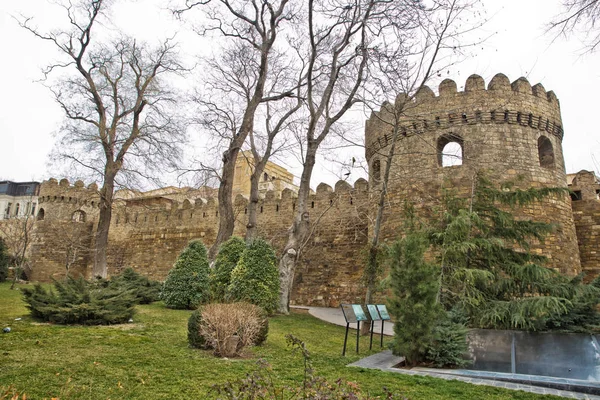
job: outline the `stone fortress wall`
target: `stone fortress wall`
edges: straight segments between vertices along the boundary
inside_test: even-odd
[[[492,79],[486,89],[483,79],[475,75],[468,78],[464,90],[459,92],[455,82],[446,79],[440,84],[438,96],[426,87],[409,104],[400,120],[401,134],[393,161],[382,238],[389,241],[402,233],[402,208],[405,201],[411,201],[423,215],[436,211],[443,188],[450,187],[467,197],[471,192],[474,173],[484,170],[494,180],[519,179],[518,187],[571,187],[581,193],[581,199],[572,201],[568,194],[555,196],[521,211],[518,216],[555,223],[555,231],[542,243],[535,243],[532,250],[549,256],[550,267],[571,275],[585,270],[591,277],[600,273],[600,186],[594,174],[584,170],[568,180],[565,171],[561,145],[563,133],[558,101],[553,92],[548,92],[539,84],[532,87],[523,77],[512,83],[501,73]],[[383,106],[381,111],[373,114],[366,124],[366,155],[370,169],[369,182],[360,178],[353,186],[341,180],[333,188],[326,184],[320,184],[309,200],[311,221],[320,221],[315,226],[296,272],[292,303],[305,305],[338,306],[340,302],[360,302],[364,294],[361,278],[362,252],[367,243],[391,137],[390,115]],[[115,206],[110,230],[109,274],[115,274],[128,265],[155,279],[164,279],[179,253],[189,240],[199,238],[209,247],[214,241],[218,224],[216,200],[210,190],[170,193],[164,190],[122,196]],[[31,252],[33,279],[45,281],[65,276],[65,252],[75,244],[91,248],[98,215],[97,187],[94,183],[86,188],[81,180],[71,185],[68,181],[51,179],[42,183],[39,196],[39,212],[34,231],[34,241]],[[295,193],[288,188],[280,192],[268,191],[258,205],[258,223],[260,234],[280,250],[285,243],[295,207]],[[443,166],[442,151],[449,142],[458,143],[462,152],[462,165]],[[247,199],[239,194],[235,199],[236,219],[235,234],[243,236],[246,222]],[[71,270],[86,276],[90,273],[93,256],[88,252],[80,251]],[[405,101],[405,96],[398,96],[397,101]]]
[[[311,220],[319,219],[297,271],[293,299],[296,304],[338,305],[342,301],[359,301],[362,294],[360,254],[367,242],[368,228],[368,185],[364,179],[359,179],[353,186],[341,180],[333,188],[326,184],[320,184],[310,198]],[[190,240],[199,238],[209,247],[214,241],[218,224],[217,204],[214,198],[199,198],[180,201],[162,196],[140,197],[117,201],[110,228],[108,257],[109,275],[118,273],[122,268],[130,266],[154,279],[163,280],[181,251]],[[33,280],[45,281],[65,276],[64,256],[66,232],[76,229],[85,231],[88,236],[80,236],[91,248],[98,215],[98,199],[95,184],[85,189],[81,181],[72,186],[64,179],[59,183],[53,178],[41,184],[39,203],[43,219],[36,221],[34,242],[31,253]],[[259,235],[272,242],[276,248],[283,248],[287,237],[287,230],[292,221],[296,196],[292,190],[286,189],[279,194],[270,190],[258,205],[258,217]],[[243,236],[245,232],[247,199],[240,195],[235,198],[236,226],[234,234]],[[91,273],[92,254],[81,255],[73,270],[87,276]]]

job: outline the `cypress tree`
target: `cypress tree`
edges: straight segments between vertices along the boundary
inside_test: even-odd
[[[439,288],[439,267],[424,261],[424,254],[429,246],[426,236],[420,232],[414,232],[399,241],[395,242],[390,249],[391,285],[393,296],[389,303],[392,318],[395,322],[393,349],[394,354],[405,356],[407,365],[414,366],[425,360],[427,351],[434,339],[434,328],[441,314],[442,309],[436,298]]]
[[[211,275],[211,292],[214,301],[225,301],[227,289],[231,282],[231,273],[236,266],[242,254],[246,248],[244,240],[239,237],[234,236],[220,246],[219,251],[215,260],[215,265]]]
[[[254,239],[245,250],[231,274],[231,283],[229,287],[229,295],[233,301],[245,301],[262,307],[267,313],[271,314],[276,310],[279,292],[279,274],[277,266],[277,258],[271,246],[265,241],[261,239]]]
[[[190,242],[186,248],[182,251],[166,279],[160,296],[168,308],[183,309],[192,309],[196,308],[201,304],[208,302],[210,295],[210,286],[209,277],[210,271],[206,248],[200,240],[195,240]]]

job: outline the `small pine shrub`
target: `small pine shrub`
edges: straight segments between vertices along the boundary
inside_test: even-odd
[[[4,282],[7,279],[8,275],[8,269],[10,262],[10,258],[7,252],[7,250],[5,242],[0,237],[0,282]]]
[[[424,253],[428,246],[427,238],[422,234],[414,233],[393,244],[390,254],[391,274],[391,284],[393,296],[390,300],[390,311],[395,323],[393,349],[394,354],[404,356],[407,365],[414,366],[425,361],[428,348],[434,340],[433,330],[442,311],[440,304],[435,301],[439,288],[439,268],[424,261]]]
[[[190,347],[204,349],[208,348],[205,337],[200,333],[200,325],[202,321],[202,309],[197,310],[193,311],[188,320],[188,342]]]
[[[468,348],[466,338],[468,330],[465,325],[466,319],[454,311],[450,311],[438,321],[433,330],[433,340],[427,349],[426,360],[432,363],[436,367],[442,368],[453,367],[461,368],[467,366],[470,362],[465,358]]]
[[[129,267],[124,270],[121,274],[111,278],[108,284],[118,290],[131,291],[134,295],[138,304],[149,304],[153,302],[158,301],[160,296],[161,282],[151,280],[147,277],[140,274],[134,271],[133,268]]]
[[[264,311],[258,306],[247,303],[234,303],[230,304],[214,303],[205,306],[198,310],[200,315],[194,316],[194,322],[191,317],[187,329],[194,329],[197,320],[198,334],[193,333],[193,339],[198,343],[202,343],[203,348],[213,348],[215,355],[223,357],[235,357],[245,347],[256,344],[265,338],[258,335],[264,334],[264,324],[269,322],[264,317]]]
[[[261,308],[259,317],[260,325],[260,329],[253,343],[258,346],[262,345],[267,339],[269,330],[269,324],[268,315],[265,310]]]
[[[211,291],[213,300],[219,302],[226,300],[227,289],[231,281],[231,275],[246,247],[244,240],[238,237],[234,236],[220,246],[215,262],[214,268],[211,275]]]
[[[135,297],[131,292],[119,290],[109,287],[105,287],[85,281],[83,278],[75,279],[69,276],[65,282],[54,281],[54,290],[46,290],[38,283],[31,289],[27,288],[23,289],[24,299],[33,317],[43,321],[61,324],[106,325],[124,323],[134,316]]]
[[[265,241],[260,239],[256,239],[248,246],[242,255],[237,265],[231,273],[231,283],[229,287],[229,294],[232,299],[236,301],[245,301],[262,307],[268,314],[272,314],[276,310],[279,292],[279,275],[277,267],[277,259],[271,246]]]
[[[209,277],[210,271],[206,248],[200,240],[190,241],[190,243],[181,253],[167,277],[164,283],[161,294],[161,299],[164,300],[166,307],[177,309],[194,309],[208,301],[210,297],[210,286]]]

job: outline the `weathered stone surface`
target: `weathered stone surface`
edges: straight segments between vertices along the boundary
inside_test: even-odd
[[[559,105],[555,95],[539,85],[532,86],[522,78],[511,85],[509,79],[499,73],[486,89],[482,78],[471,75],[462,93],[457,91],[455,82],[447,80],[440,85],[441,95],[437,96],[429,89],[424,89],[402,118],[402,133],[394,159],[383,224],[382,240],[390,241],[402,233],[404,201],[410,201],[421,215],[426,216],[439,212],[441,191],[451,186],[459,195],[470,196],[475,171],[486,170],[491,178],[498,181],[514,179],[518,187],[567,187],[561,142],[563,134]],[[361,178],[352,186],[340,181],[333,187],[321,184],[309,200],[309,219],[318,222],[297,267],[292,302],[297,305],[337,306],[342,302],[361,302],[365,294],[362,282],[362,251],[367,243],[380,183],[373,177],[371,169],[370,183]],[[125,267],[130,266],[154,279],[164,279],[179,253],[191,239],[201,239],[209,247],[214,241],[218,224],[216,198],[205,195],[188,198],[165,195],[164,190],[150,196],[125,196],[115,204],[109,239],[109,274],[115,274]],[[566,193],[529,206],[516,212],[518,217],[554,223],[557,229],[542,243],[533,243],[533,250],[549,257],[550,267],[567,274],[578,274],[582,269],[592,276],[600,273],[600,200],[596,199],[598,185],[594,175],[584,171],[572,179],[572,187],[582,192],[582,200],[572,202]],[[36,222],[30,258],[34,272],[33,279],[45,281],[65,275],[64,233],[78,230],[91,249],[98,216],[97,185],[84,186],[80,181],[71,186],[68,181],[52,179],[41,184],[39,208],[44,209],[44,220]],[[259,234],[281,251],[285,243],[295,207],[296,197],[291,189],[267,194],[257,205]],[[370,167],[378,160],[380,173],[385,169],[385,156],[391,142],[391,125],[385,124],[386,106],[366,122],[366,156]],[[440,143],[448,140],[462,143],[462,166],[441,167]],[[236,219],[235,235],[245,234],[247,198],[240,196],[235,199]],[[74,271],[89,276],[93,257],[90,253],[79,256]],[[552,147],[552,157],[540,150],[540,143],[547,139]],[[395,101],[407,101],[403,94]]]

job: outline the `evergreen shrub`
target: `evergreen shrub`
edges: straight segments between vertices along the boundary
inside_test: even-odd
[[[119,275],[112,277],[111,278],[108,284],[116,290],[131,291],[135,297],[138,304],[149,304],[160,299],[161,282],[150,280],[149,278],[138,273],[133,268],[128,267]]]
[[[276,310],[279,292],[279,275],[277,265],[277,259],[274,251],[270,245],[265,241],[261,239],[256,239],[246,248],[237,265],[231,273],[231,283],[229,287],[229,296],[236,301],[244,301],[262,307],[268,314],[272,314]]]
[[[75,279],[69,276],[64,282],[54,281],[54,289],[45,290],[39,283],[32,288],[23,289],[24,298],[33,318],[40,320],[60,324],[104,325],[126,323],[134,314],[135,296],[129,291],[116,290],[111,287],[105,287],[86,281],[82,278]]]
[[[188,342],[190,347],[204,349],[208,348],[205,337],[200,333],[200,325],[202,321],[202,313],[201,309],[193,311],[188,320]]]
[[[433,330],[433,340],[427,349],[426,357],[427,361],[432,363],[436,367],[444,368],[453,367],[461,368],[467,366],[470,362],[466,359],[468,348],[466,337],[468,330],[465,325],[466,319],[456,312],[452,310],[438,320]]]
[[[434,328],[442,311],[441,305],[436,301],[439,289],[439,268],[424,261],[424,254],[429,245],[425,235],[418,233],[414,233],[393,244],[390,253],[392,297],[389,304],[392,318],[395,322],[394,329],[395,334],[392,349],[395,355],[404,355],[407,365],[414,366],[425,361],[428,348],[434,340]]]
[[[161,292],[161,297],[167,308],[182,309],[195,309],[201,304],[208,302],[210,295],[210,284],[209,279],[210,271],[206,248],[201,241],[196,240],[190,242],[186,248],[182,251],[166,279]]]
[[[237,264],[246,247],[244,240],[239,237],[233,236],[221,245],[215,261],[214,268],[211,275],[211,290],[213,301],[221,302],[226,300],[227,289],[231,281],[231,273]]]

